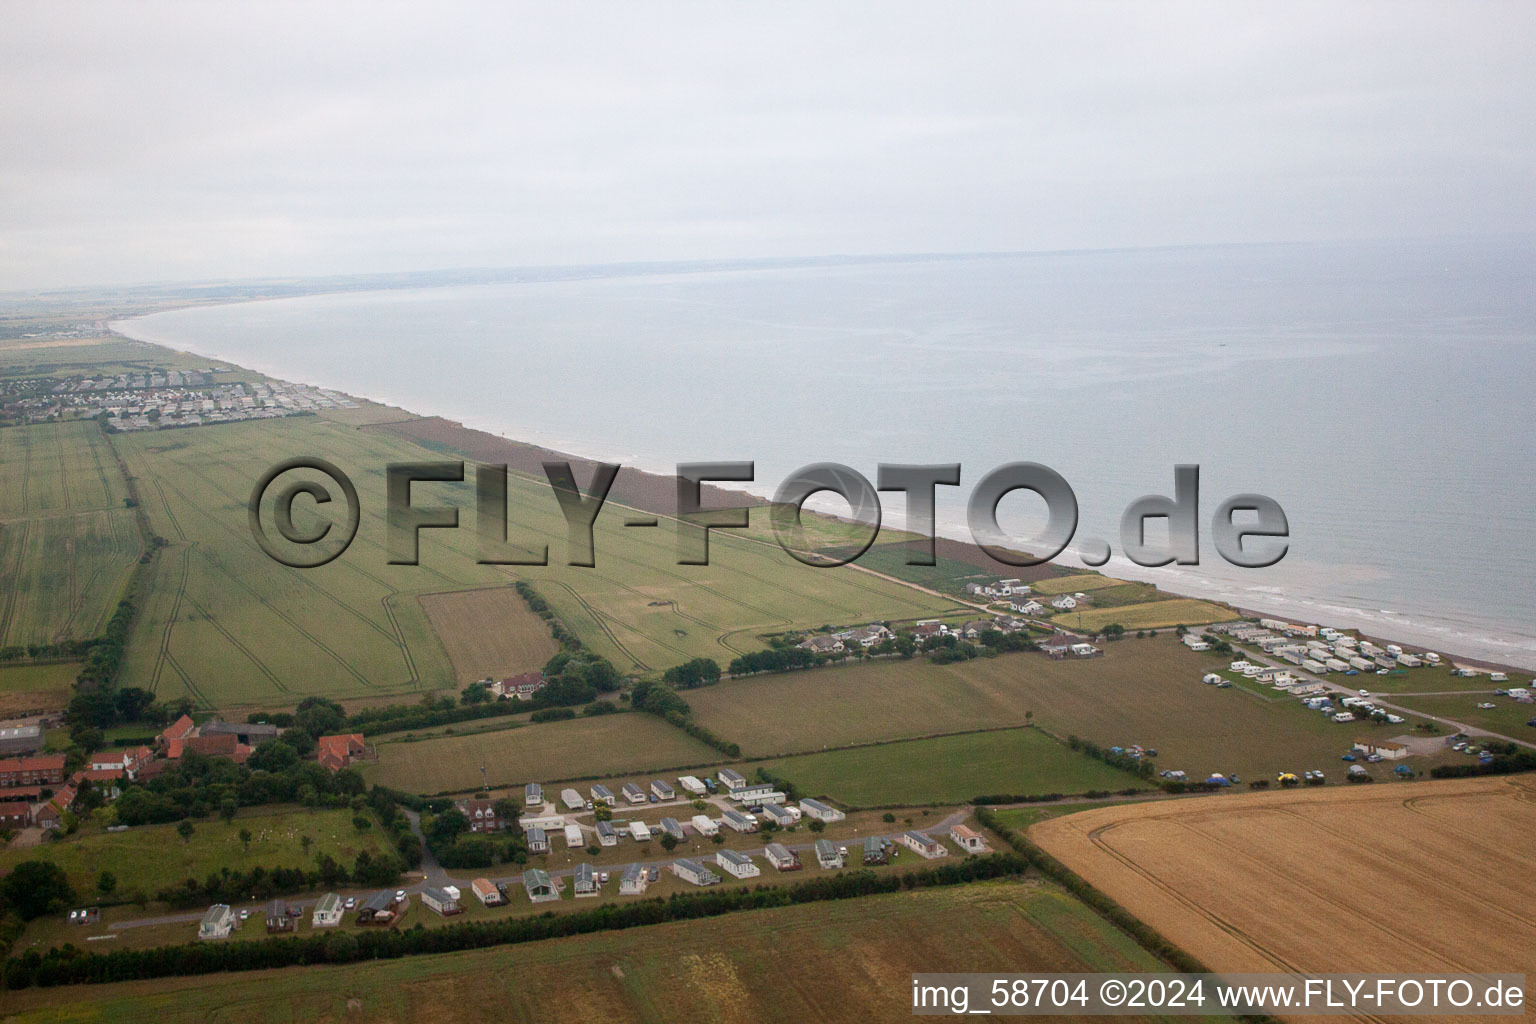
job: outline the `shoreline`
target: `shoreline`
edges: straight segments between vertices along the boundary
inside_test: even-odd
[[[543,436],[540,431],[463,417],[454,410],[437,410],[434,403],[393,396],[360,395],[343,384],[307,379],[258,360],[210,352],[181,341],[172,342],[129,334],[130,324],[164,313],[184,309],[242,305],[336,294],[323,291],[294,296],[255,296],[236,300],[193,301],[99,322],[105,333],[134,343],[209,358],[277,379],[338,392],[363,402],[396,410],[418,420],[437,419],[495,442],[523,448],[536,448],[578,463],[615,462],[623,464],[622,481],[631,469],[640,476],[673,479],[676,465],[600,444],[567,442]],[[1454,626],[1427,626],[1404,633],[1391,632],[1392,623],[1371,621],[1368,610],[1343,607],[1333,617],[1314,616],[1309,608],[1328,608],[1327,598],[1280,600],[1270,605],[1232,592],[1242,585],[1215,578],[1207,586],[1188,587],[1189,578],[1168,584],[1170,576],[1193,576],[1172,567],[1144,568],[1117,557],[1108,565],[1088,571],[1130,581],[1148,583],[1170,597],[1210,601],[1232,607],[1237,615],[1272,617],[1303,624],[1331,625],[1356,631],[1363,636],[1381,637],[1418,650],[1434,650],[1454,662],[1487,670],[1536,673],[1536,651],[1513,650],[1505,653],[1453,654],[1459,649]],[[747,485],[705,488],[721,495],[740,494],[760,506],[772,498],[772,487]],[[940,519],[935,530],[940,545],[976,548],[966,531]],[[1492,653],[1502,647],[1515,648],[1515,643],[1494,635],[1466,636],[1471,643]],[[1006,578],[1030,571],[996,562],[976,551],[990,565],[978,564],[978,569]],[[888,514],[885,526],[898,531],[905,529],[904,515]],[[1088,568],[1057,560],[1044,564],[1077,572]],[[1395,618],[1403,613],[1382,610],[1381,615]],[[836,519],[838,515],[809,508]]]

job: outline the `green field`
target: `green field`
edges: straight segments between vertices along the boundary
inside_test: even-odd
[[[36,665],[17,665],[0,668],[0,715],[39,709],[63,707],[68,701],[70,688],[79,672],[79,663],[68,662]]]
[[[1521,704],[1507,697],[1490,694],[1469,693],[1454,695],[1389,697],[1390,702],[1414,710],[1459,722],[1527,742],[1536,742],[1536,729],[1526,723],[1536,718],[1536,704]],[[1477,704],[1484,702],[1495,703],[1494,709],[1478,709]]]
[[[481,786],[481,764],[486,766],[485,780],[492,787],[517,786],[532,781],[542,782],[719,762],[723,755],[655,716],[641,713],[622,713],[459,736],[444,736],[412,742],[391,741],[378,743],[379,761],[362,769],[367,781],[417,793],[462,792]]]
[[[195,833],[184,843],[173,824],[140,826],[121,832],[89,831],[40,846],[0,850],[0,870],[8,870],[20,861],[45,859],[60,864],[82,901],[91,899],[100,871],[109,870],[117,877],[119,898],[139,891],[151,898],[159,890],[194,877],[200,881],[223,868],[245,871],[255,867],[313,868],[317,857],[327,853],[348,867],[363,849],[375,856],[392,856],[387,835],[376,825],[366,833],[358,833],[352,823],[354,811],[263,807],[241,812],[231,823],[215,818],[194,821]],[[254,835],[248,853],[238,837],[243,828]],[[309,835],[313,842],[306,856],[299,837]]]
[[[1116,622],[1128,630],[1170,627],[1183,624],[1190,625],[1229,621],[1237,617],[1230,609],[1195,599],[1172,598],[1116,607],[1093,608],[1064,612],[1053,616],[1052,621],[1070,629],[1097,630]]]
[[[767,762],[762,767],[794,783],[805,794],[824,795],[851,806],[882,806],[946,802],[961,803],[983,794],[1019,794],[1080,793],[1092,790],[1116,790],[1146,784],[1133,775],[1076,752],[1038,731],[1025,728],[908,741],[819,753]]]
[[[499,1019],[569,1022],[728,1022],[851,1022],[903,1019],[910,1014],[911,974],[920,971],[1150,971],[1167,969],[1107,922],[1055,887],[1034,880],[977,884],[775,909],[520,945],[380,962],[7,993],[16,1021],[132,1023],[329,1021],[454,1024]]]
[[[922,660],[880,660],[858,665],[727,681],[686,694],[697,722],[741,744],[748,755],[773,757],[872,742],[1026,724],[1026,713],[1032,711],[1034,723],[1059,736],[1075,734],[1105,746],[1137,743],[1160,750],[1159,767],[1190,772],[1236,772],[1252,778],[1288,767],[1323,767],[1351,745],[1352,733],[1289,699],[1264,700],[1239,690],[1202,686],[1201,674],[1226,664],[1218,657],[1193,653],[1167,635],[1108,644],[1104,657],[1055,661],[1030,652],[941,666]]]
[[[156,559],[153,594],[132,638],[123,683],[151,688],[165,698],[189,693],[202,707],[278,706],[314,693],[344,699],[437,690],[455,685],[452,668],[416,597],[512,580],[512,567],[477,565],[473,483],[416,485],[416,503],[462,505],[461,529],[423,531],[420,566],[389,565],[384,543],[384,466],[395,461],[441,460],[443,456],[391,436],[313,417],[121,436],[116,441],[138,483],[153,529],[171,543]],[[712,538],[710,566],[677,566],[672,527],[626,531],[620,509],[608,508],[598,520],[595,569],[567,566],[564,521],[546,482],[513,477],[508,484],[513,536],[550,544],[552,565],[515,569],[538,589],[572,630],[623,670],[664,668],[696,656],[729,657],[761,647],[760,632],[932,614],[948,607],[943,601],[852,569],[809,570],[769,542],[721,534]],[[293,570],[268,559],[250,539],[245,500],[265,468],[296,453],[319,453],[353,476],[363,509],[360,532],[346,555],[319,569]]]
[[[0,597],[0,646],[36,644],[96,636],[118,601],[128,574],[143,550],[133,511],[125,505],[127,489],[106,436],[93,420],[12,427],[0,430],[0,571],[7,583]]]
[[[1128,582],[1095,573],[1086,573],[1065,576],[1039,581],[1031,584],[1032,591],[1037,594],[1046,595],[1056,595],[1064,593],[1090,592],[1095,590],[1112,588],[1124,585]]]

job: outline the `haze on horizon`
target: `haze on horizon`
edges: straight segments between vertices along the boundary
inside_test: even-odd
[[[1515,2],[1252,5],[883,4],[454,6],[25,4],[5,3],[0,46],[0,291],[130,282],[637,260],[1042,249],[1523,233],[1536,227],[1536,5]]]

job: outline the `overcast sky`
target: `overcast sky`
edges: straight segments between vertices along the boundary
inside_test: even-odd
[[[3,3],[0,19],[0,290],[95,283],[650,259],[1034,249],[1536,231],[1536,4],[1522,3],[1131,4],[527,4],[521,10],[328,6]]]

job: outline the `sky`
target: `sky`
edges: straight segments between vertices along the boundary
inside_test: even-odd
[[[0,13],[0,291],[115,283],[671,259],[1025,250],[1533,232],[1536,217],[1536,3],[1113,4],[931,3],[354,5],[2,3]]]

